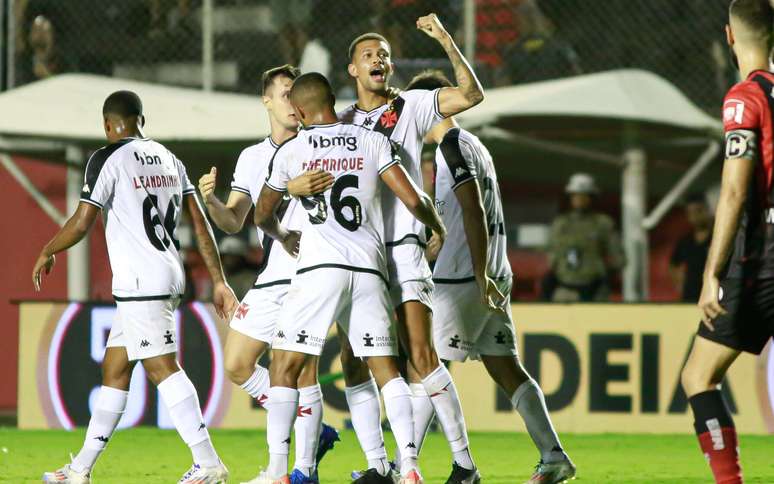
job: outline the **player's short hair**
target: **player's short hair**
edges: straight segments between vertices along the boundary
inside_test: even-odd
[[[442,71],[435,69],[428,69],[419,73],[413,77],[406,87],[406,90],[418,89],[423,90],[433,90],[444,87],[454,87],[451,82]]]
[[[360,35],[353,40],[350,44],[348,50],[348,59],[352,60],[354,55],[358,44],[365,41],[370,40],[375,40],[386,43],[391,52],[391,48],[390,44],[385,37],[380,34],[373,32],[369,32]]]
[[[126,90],[120,90],[109,95],[104,102],[102,111],[104,116],[111,114],[116,115],[122,118],[128,118],[134,116],[143,116],[143,108],[141,99],[136,93]]]
[[[770,39],[774,25],[774,11],[768,0],[732,0],[729,6],[729,16],[738,20],[748,28],[751,34],[762,39]]]
[[[332,107],[335,103],[335,97],[329,81],[323,74],[316,72],[310,72],[302,75],[295,79],[290,92],[290,97],[294,104],[302,106],[307,106],[312,105],[322,107],[328,105]]]
[[[294,80],[300,75],[300,70],[296,67],[290,64],[286,64],[266,70],[262,75],[262,95],[266,95],[268,90],[272,85],[275,79],[282,76]]]

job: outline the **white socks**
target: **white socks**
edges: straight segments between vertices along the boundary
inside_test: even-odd
[[[562,448],[557,435],[550,420],[545,403],[544,395],[538,385],[533,379],[529,379],[518,387],[511,398],[512,405],[519,412],[525,423],[528,432],[541,454],[541,459],[546,463],[558,462],[567,458]]]
[[[382,389],[386,413],[401,456],[400,471],[405,476],[411,469],[417,469],[417,447],[414,441],[414,424],[411,400],[411,393],[408,386],[402,377],[396,377],[385,384]]]
[[[265,406],[267,410],[267,437],[270,458],[267,471],[271,479],[279,479],[288,474],[288,458],[291,439],[291,430],[298,411],[299,397],[299,391],[291,387],[270,387],[268,394],[268,400]]]
[[[263,405],[268,397],[268,393],[270,384],[268,369],[256,364],[254,373],[243,383],[239,386],[244,390],[253,398],[257,400],[259,404]]]
[[[111,437],[126,407],[128,392],[110,387],[102,386],[97,397],[86,434],[84,445],[78,454],[73,460],[71,466],[76,472],[90,471]]]
[[[408,385],[411,392],[411,400],[414,423],[414,441],[417,447],[417,454],[420,454],[424,440],[434,417],[435,413],[432,403],[423,386],[421,383],[411,383]],[[396,448],[395,456],[396,464],[400,470],[401,453],[399,448]]]
[[[368,461],[368,467],[377,469],[381,475],[386,475],[389,469],[381,424],[381,409],[378,389],[374,379],[355,386],[345,388],[345,394],[351,416],[352,425],[356,433],[360,446],[363,450]]]
[[[476,468],[470,455],[468,437],[463,413],[456,388],[446,367],[442,364],[421,381],[425,390],[430,397],[437,416],[448,442],[457,464],[468,469]]]
[[[320,384],[298,389],[299,395],[298,411],[294,426],[295,438],[295,463],[294,467],[300,470],[309,478],[316,468],[316,455],[321,431],[323,407],[322,400],[322,393]]]
[[[194,463],[198,464],[204,467],[212,467],[218,465],[219,461],[203,419],[197,394],[195,388],[183,370],[181,370],[168,377],[159,384],[157,388],[166,406],[171,419],[183,441],[191,448]]]

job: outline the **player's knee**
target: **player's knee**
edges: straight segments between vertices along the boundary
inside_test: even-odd
[[[440,361],[434,349],[429,345],[411,344],[411,364],[420,376],[423,378],[430,374],[440,365]]]
[[[289,352],[274,352],[269,370],[271,385],[273,386],[296,387],[299,375],[300,375],[305,359],[305,355],[299,353]]]
[[[688,362],[683,368],[681,372],[681,382],[683,389],[688,397],[692,396],[707,390],[712,389],[714,385],[709,373],[696,367]]]
[[[131,377],[131,368],[127,366],[127,367],[118,369],[108,368],[103,368],[103,373],[102,384],[109,387],[124,390],[128,390]]]
[[[251,365],[243,359],[237,358],[229,358],[227,357],[224,362],[224,369],[229,380],[235,384],[240,385],[247,381],[255,370],[254,363]]]

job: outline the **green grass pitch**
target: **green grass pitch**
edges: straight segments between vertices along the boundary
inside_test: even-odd
[[[711,475],[692,435],[621,435],[617,434],[585,435],[565,434],[562,442],[577,464],[579,483],[711,483]],[[118,431],[93,472],[93,482],[98,484],[174,483],[190,465],[190,454],[175,432],[146,428]],[[79,450],[84,431],[24,431],[0,428],[0,482],[17,483],[39,482],[43,471],[56,469],[68,460],[68,453]],[[471,443],[477,463],[487,484],[509,484],[520,483],[527,479],[538,457],[528,435],[512,433],[471,433]],[[259,467],[266,464],[267,454],[264,433],[250,430],[211,430],[215,445],[231,473],[229,482],[237,483],[254,477]],[[741,436],[742,462],[747,483],[774,483],[774,437]],[[320,473],[322,483],[347,483],[350,470],[365,466],[353,432],[342,432],[342,440],[321,464]],[[440,434],[430,434],[422,452],[421,463],[427,484],[444,483],[450,469],[448,447]]]

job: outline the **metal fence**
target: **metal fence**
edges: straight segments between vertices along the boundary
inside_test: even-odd
[[[702,108],[715,113],[732,78],[723,32],[728,0],[6,0],[6,66],[6,87],[17,86],[63,72],[84,72],[185,86],[249,93],[257,92],[259,76],[266,68],[287,62],[329,74],[341,96],[353,95],[346,70],[346,49],[352,37],[372,29],[384,33],[392,43],[400,84],[421,68],[446,66],[442,49],[414,28],[416,17],[431,11],[437,12],[466,54],[475,59],[475,67],[486,87],[516,84],[620,68],[641,68],[653,71],[674,83]]]

